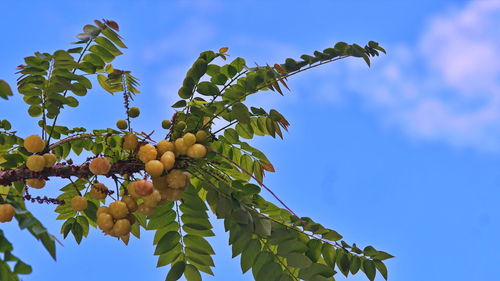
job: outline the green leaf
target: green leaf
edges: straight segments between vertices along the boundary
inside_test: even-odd
[[[98,36],[95,40],[96,43],[105,48],[112,54],[115,56],[121,55],[122,53],[111,41],[104,37],[100,36]]]
[[[362,267],[365,274],[370,281],[372,281],[375,279],[376,273],[376,268],[375,263],[371,260],[362,260]]]
[[[349,273],[350,265],[350,263],[349,258],[347,253],[345,253],[343,249],[337,249],[337,254],[336,263],[341,272],[347,277]]]
[[[14,269],[14,273],[21,274],[28,274],[32,273],[32,268],[31,266],[26,264],[20,260],[19,259],[15,265]]]
[[[180,108],[185,107],[187,103],[186,102],[185,100],[180,100],[178,101],[171,106],[171,107],[176,108]]]
[[[244,138],[248,139],[252,139],[253,137],[253,132],[254,134],[252,127],[248,124],[238,123],[235,128],[239,135]]]
[[[184,271],[184,275],[187,281],[201,281],[202,279],[200,274],[197,268],[194,266],[190,264],[186,264]]]
[[[242,272],[244,273],[250,269],[254,263],[257,256],[260,253],[261,249],[261,244],[258,240],[254,239],[253,239],[249,241],[241,255],[241,260],[240,260]]]
[[[10,87],[7,82],[3,81],[5,80],[0,80],[0,97],[6,100],[8,99],[8,97],[13,95],[12,91]]]
[[[246,124],[250,122],[250,113],[247,107],[242,103],[237,103],[232,106],[231,116],[235,119],[242,123],[244,123]]]
[[[33,105],[29,107],[28,112],[31,117],[37,117],[41,116],[43,111],[41,106],[37,105]]]
[[[165,234],[159,241],[154,253],[156,255],[160,255],[169,251],[175,247],[179,242],[180,240],[180,236],[178,232],[176,231],[170,231]]]
[[[379,260],[374,260],[375,265],[377,269],[386,281],[388,279],[388,275],[387,268],[384,263]]]
[[[104,67],[105,66],[105,62],[100,57],[95,54],[90,53],[86,55],[85,55],[83,59],[85,62],[89,62],[90,63],[94,66],[99,69]]]
[[[183,237],[184,243],[185,243],[187,247],[199,253],[210,254],[208,255],[215,254],[215,253],[213,249],[209,243],[203,238],[199,236],[193,235],[188,234]]]
[[[219,89],[217,86],[210,82],[206,82],[206,81],[198,84],[197,88],[197,92],[203,95],[208,96],[214,96],[219,94]]]
[[[120,36],[115,32],[109,28],[104,28],[106,29],[102,30],[102,34],[104,35],[115,44],[120,47],[123,48],[127,48],[127,47],[122,41]]]
[[[305,268],[311,265],[312,263],[311,259],[310,259],[305,255],[301,253],[291,253],[286,256],[287,262],[287,264],[293,267],[298,268]]]
[[[183,274],[186,266],[185,262],[181,261],[176,263],[171,267],[171,268],[168,274],[167,273],[166,281],[175,281],[179,279]]]
[[[259,218],[259,219],[254,220],[255,229],[255,233],[262,236],[270,236],[271,234],[271,221],[268,219],[263,218]]]
[[[105,48],[99,45],[92,45],[89,49],[89,51],[97,55],[105,62],[110,62],[114,60],[115,56],[112,54]]]
[[[359,270],[361,266],[361,260],[358,256],[354,255],[353,255],[351,259],[350,271],[353,275],[357,273]]]

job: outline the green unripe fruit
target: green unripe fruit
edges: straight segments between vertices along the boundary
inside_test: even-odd
[[[169,120],[163,120],[161,124],[162,124],[162,128],[165,129],[169,129],[171,125],[171,121]]]
[[[131,107],[128,111],[128,116],[132,118],[135,118],[139,116],[140,115],[140,111],[138,107]]]
[[[180,121],[175,124],[175,129],[178,130],[184,130],[186,127],[186,123],[184,121]]]
[[[128,128],[128,126],[126,120],[118,120],[116,123],[117,128],[121,130],[124,130]]]

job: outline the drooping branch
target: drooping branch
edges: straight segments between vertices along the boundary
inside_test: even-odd
[[[35,172],[31,171],[25,166],[12,170],[4,170],[0,171],[0,185],[9,185],[17,181],[21,181],[32,178],[45,178],[54,177],[67,178],[71,177],[86,178],[93,176],[89,169],[89,163],[78,165],[69,165],[60,163],[50,168],[46,168],[40,172]],[[105,177],[110,177],[117,174],[123,175],[136,173],[144,169],[144,164],[135,160],[124,160],[113,163],[109,172]]]

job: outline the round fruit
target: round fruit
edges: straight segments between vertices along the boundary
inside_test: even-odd
[[[128,111],[128,116],[132,118],[135,118],[139,116],[140,115],[140,111],[138,107],[131,107]]]
[[[164,170],[164,166],[161,161],[155,160],[151,160],[147,162],[145,166],[145,171],[152,177],[158,177],[162,174],[165,169]]]
[[[143,203],[139,205],[138,208],[137,212],[138,212],[146,216],[150,215],[154,213],[155,209],[154,207],[149,207]]]
[[[136,219],[136,217],[132,214],[128,214],[126,217],[126,218],[130,223],[132,225],[135,223]]]
[[[31,178],[33,179],[28,179],[26,180],[26,184],[33,188],[40,189],[44,187],[46,183],[47,182],[43,179]]]
[[[103,157],[98,157],[93,159],[89,165],[89,168],[91,172],[95,175],[104,175],[108,174],[111,168],[111,164],[107,158]]]
[[[43,156],[45,160],[45,167],[53,167],[57,161],[57,159],[55,155],[50,153],[44,153]]]
[[[138,144],[138,137],[134,134],[126,134],[123,138],[123,149],[135,150]]]
[[[122,200],[126,205],[129,212],[130,213],[135,212],[137,210],[138,206],[136,201],[130,196],[124,196],[123,195]]]
[[[180,155],[185,155],[188,147],[185,145],[184,140],[183,138],[179,138],[175,140],[175,149],[177,154]]]
[[[211,118],[209,117],[204,117],[203,120],[203,126],[207,125],[210,121],[211,123]]]
[[[194,134],[190,133],[186,133],[183,137],[184,143],[184,145],[188,147],[196,143],[196,136]]]
[[[38,153],[43,151],[46,145],[45,141],[38,135],[32,135],[24,139],[24,146],[27,151],[33,153]]]
[[[175,150],[175,148],[174,143],[165,140],[161,140],[159,143],[158,141],[157,148],[160,155],[163,155],[165,152],[170,151],[174,152]]]
[[[141,198],[141,196],[136,193],[136,188],[135,190],[136,185],[136,182],[130,182],[127,187],[128,193],[132,198],[137,199]]]
[[[184,121],[180,121],[175,124],[175,128],[174,129],[176,130],[180,130],[181,131],[185,129],[186,127],[186,123]]]
[[[200,143],[204,143],[207,140],[208,136],[206,132],[202,130],[201,130],[196,133],[196,142]]]
[[[161,195],[158,190],[154,190],[151,194],[143,198],[143,204],[150,207],[156,207],[161,199]]]
[[[106,198],[108,189],[104,184],[100,183],[94,183],[90,192],[90,197],[95,200],[102,200]]]
[[[110,231],[113,227],[114,225],[113,218],[110,214],[106,213],[101,213],[97,215],[97,224],[100,229],[106,231]]]
[[[141,197],[144,197],[150,195],[153,191],[153,186],[152,182],[145,180],[138,180],[140,181],[136,181],[134,185],[135,187],[135,193]]]
[[[160,190],[160,191],[168,188],[168,186],[166,180],[166,176],[160,176],[162,177],[153,178],[152,181],[154,188],[155,189]]]
[[[173,168],[175,163],[175,155],[172,151],[168,151],[164,153],[163,154],[160,159],[160,160],[163,165],[165,170],[169,170]]]
[[[166,177],[167,185],[168,183],[169,188],[174,189],[185,189],[185,188],[187,184],[187,178],[185,174],[183,174],[182,170],[174,169],[169,172]]]
[[[0,204],[0,223],[10,222],[14,216],[16,212],[13,206],[9,204]]]
[[[117,128],[121,130],[124,130],[128,128],[128,125],[126,120],[118,120],[116,123]]]
[[[130,220],[124,219],[118,219],[113,226],[113,229],[115,236],[119,236],[118,237],[127,235],[131,230],[131,225],[129,221]]]
[[[76,196],[71,199],[71,205],[74,211],[82,211],[86,209],[88,205],[87,199],[84,197],[80,196]]]
[[[140,160],[145,163],[146,163],[157,158],[157,151],[155,147],[149,144],[144,144],[146,145],[141,146],[137,155]]]
[[[168,188],[170,189],[167,189],[165,196],[167,200],[174,201],[180,200],[184,191],[181,189],[174,189]]]
[[[103,213],[105,213],[109,214],[109,208],[106,206],[100,206],[97,210],[96,215],[98,216]]]
[[[187,152],[187,156],[191,157],[192,158],[202,158],[206,156],[207,150],[205,146],[201,144],[194,144],[188,148]]]
[[[45,160],[43,156],[39,155],[32,155],[28,157],[26,163],[27,168],[32,171],[39,172],[43,170],[45,166]]]
[[[120,219],[125,218],[129,211],[125,202],[121,201],[114,201],[116,202],[112,202],[109,206],[109,212],[115,220],[116,219]]]
[[[163,120],[161,124],[163,129],[169,129],[171,126],[171,121],[169,120]]]

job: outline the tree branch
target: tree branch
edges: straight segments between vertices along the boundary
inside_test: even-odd
[[[40,172],[35,172],[31,171],[25,166],[12,170],[4,170],[0,171],[0,185],[9,185],[14,182],[32,178],[44,178],[53,177],[68,178],[72,176],[80,178],[88,178],[94,175],[89,171],[89,162],[84,164],[78,165],[57,164],[53,167],[47,168]],[[110,177],[116,174],[129,174],[136,173],[144,169],[144,163],[133,160],[127,160],[123,161],[119,161],[113,164],[108,174],[103,176]]]

